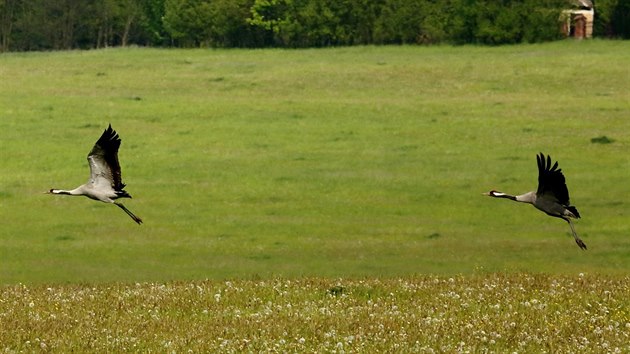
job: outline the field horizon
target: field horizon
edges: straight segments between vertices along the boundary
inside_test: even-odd
[[[388,278],[430,274],[445,275],[505,272],[525,272],[573,275],[580,273],[625,276],[630,268],[629,214],[625,198],[630,195],[630,120],[630,42],[593,40],[496,47],[409,46],[357,47],[295,50],[185,50],[130,48],[67,52],[3,53],[0,57],[0,154],[0,234],[0,284],[83,284],[317,277],[332,278]],[[116,207],[81,198],[44,195],[51,188],[71,189],[85,182],[89,174],[85,157],[109,122],[122,138],[120,158],[126,190],[135,198],[121,201],[146,222],[139,227]],[[531,206],[481,196],[491,189],[517,194],[536,189],[536,153],[549,154],[564,170],[572,202],[583,216],[574,225],[589,249],[583,252],[576,246],[565,221],[548,217]]]

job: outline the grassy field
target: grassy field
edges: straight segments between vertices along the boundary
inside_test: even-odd
[[[475,352],[628,353],[630,348],[630,279],[588,275],[554,276],[513,273],[477,276],[421,276],[391,279],[337,280],[316,278],[219,281],[122,284],[91,286],[65,285],[29,287],[18,285],[0,287],[0,343],[5,352],[277,352],[392,352],[396,353]]]
[[[0,55],[0,284],[53,284],[321,277],[403,277],[418,274],[461,274],[507,272],[626,275],[630,265],[630,216],[627,199],[630,194],[630,42],[617,41],[569,41],[548,44],[499,47],[365,47],[299,50],[169,50],[137,48],[43,53],[12,53]],[[134,198],[123,203],[146,222],[139,227],[118,208],[82,198],[43,195],[50,188],[70,189],[87,181],[88,171],[85,155],[110,121],[123,139],[120,156],[126,188]],[[550,154],[565,172],[572,200],[582,215],[575,228],[590,249],[584,252],[576,246],[565,222],[547,217],[532,207],[481,196],[491,188],[519,194],[537,187],[535,155],[540,151]]]

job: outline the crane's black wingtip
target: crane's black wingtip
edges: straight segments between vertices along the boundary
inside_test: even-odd
[[[111,123],[110,123],[107,128],[108,129],[105,129],[98,142],[104,142],[109,140],[113,141],[120,140],[118,133],[112,128]]]
[[[105,131],[108,133],[113,134],[111,133],[115,134],[115,130],[112,128],[111,123],[109,123],[107,129]]]
[[[537,164],[539,171],[544,171],[545,169],[545,155],[541,152],[536,156],[537,162]]]
[[[539,154],[537,156],[537,160],[540,164],[545,165],[546,160],[545,157],[547,157],[547,159],[550,159],[550,157],[549,155],[545,155],[543,152],[539,152]]]
[[[558,168],[559,164],[558,161],[552,164],[552,159],[550,155],[546,155],[546,156],[541,152],[537,156],[537,162],[539,169],[539,170],[543,171],[556,172],[561,172],[562,170]]]

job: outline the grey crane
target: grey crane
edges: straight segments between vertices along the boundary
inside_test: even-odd
[[[121,142],[121,140],[116,132],[112,128],[110,124],[97,141],[87,157],[90,169],[90,177],[88,182],[72,190],[50,189],[47,193],[53,194],[77,196],[83,196],[106,203],[112,203],[120,208],[128,214],[136,223],[141,224],[142,220],[135,215],[122,204],[114,200],[121,198],[130,198],[132,197],[123,189],[126,185],[122,183],[121,170],[118,158],[118,152]]]
[[[576,242],[581,249],[586,250],[587,248],[583,241],[579,238],[571,221],[571,218],[580,218],[580,215],[575,206],[570,205],[568,189],[565,183],[565,178],[562,172],[558,167],[558,162],[552,165],[552,160],[548,154],[546,160],[544,154],[540,153],[537,157],[537,162],[539,174],[538,179],[538,187],[536,192],[532,191],[521,195],[514,196],[493,190],[483,194],[492,197],[509,199],[518,202],[529,203],[538,209],[553,217],[560,218],[568,222]]]

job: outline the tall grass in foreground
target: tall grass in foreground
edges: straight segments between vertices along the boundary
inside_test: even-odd
[[[319,278],[185,282],[177,283],[148,283],[87,286],[78,285],[34,286],[16,285],[0,288],[0,351],[109,352],[130,351],[155,352],[241,352],[246,351],[305,352],[457,352],[478,351],[501,352],[630,352],[630,277],[560,276],[517,274],[496,274],[470,277],[426,276],[391,279],[337,280]]]

